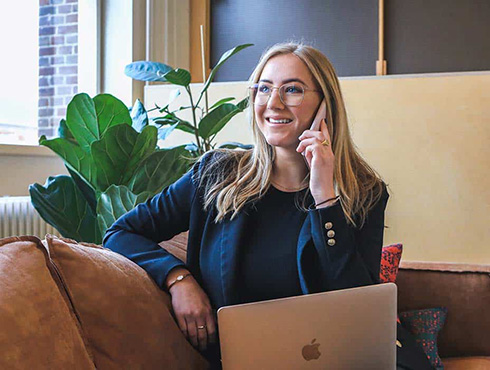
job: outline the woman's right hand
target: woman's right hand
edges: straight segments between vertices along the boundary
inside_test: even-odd
[[[169,291],[171,295],[173,309],[178,325],[183,333],[193,346],[203,352],[208,346],[208,344],[215,344],[217,339],[216,328],[216,319],[208,297],[196,280],[191,275],[171,287]],[[176,276],[188,273],[188,271],[180,268],[171,271],[167,279],[168,283],[175,280]],[[197,328],[205,326],[200,330]]]

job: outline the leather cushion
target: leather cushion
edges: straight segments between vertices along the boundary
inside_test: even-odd
[[[95,365],[100,369],[135,368],[148,369],[165,367],[175,369],[199,369],[207,367],[207,362],[187,341],[176,324],[172,315],[170,297],[155,284],[143,269],[124,257],[100,246],[83,243],[79,244],[72,240],[47,235],[45,242],[50,252],[53,263],[57,266],[77,315],[80,319],[81,325],[93,350]]]
[[[71,308],[61,283],[49,262],[46,251],[38,238],[32,236],[0,238],[0,347],[2,351],[0,358],[0,369],[91,369],[95,368],[83,339],[83,335]]]
[[[490,357],[481,357],[470,357],[448,358],[441,359],[443,360],[444,368],[446,370],[486,370],[490,369]]]

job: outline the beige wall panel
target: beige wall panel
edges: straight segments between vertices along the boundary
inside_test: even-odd
[[[2,175],[0,182],[0,196],[29,196],[28,189],[29,185],[36,182],[43,185],[48,177],[60,174],[68,174],[61,159],[50,152],[49,149],[42,147],[29,147],[0,145],[0,172]]]
[[[488,171],[490,155],[490,72],[479,73],[401,76],[396,77],[352,78],[341,79],[341,83],[349,115],[353,137],[361,152],[368,161],[382,176],[389,185],[391,196],[388,204],[385,237],[385,244],[400,242],[405,245],[404,260],[465,262],[470,263],[490,263],[490,229],[488,225],[490,210],[490,176]],[[234,118],[218,137],[218,142],[228,141],[251,142],[246,115],[242,114]],[[210,91],[210,104],[226,96],[234,96],[240,98],[245,95],[247,83],[215,83]],[[147,107],[165,103],[174,86],[151,86],[146,89],[145,98]],[[164,144],[170,146],[192,141],[192,136],[174,131]],[[175,106],[187,103],[187,96],[181,95]],[[201,85],[195,85],[196,92]]]

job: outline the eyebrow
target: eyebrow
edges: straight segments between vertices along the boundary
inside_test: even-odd
[[[283,81],[282,80],[282,84],[293,82],[299,82],[306,86],[308,86],[305,82],[300,79],[296,78],[289,78],[291,79],[287,79]],[[258,81],[260,82],[264,82],[272,84],[273,83],[271,80],[263,79],[262,79]]]

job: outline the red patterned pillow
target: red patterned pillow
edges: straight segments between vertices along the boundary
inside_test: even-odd
[[[402,253],[403,246],[400,242],[400,244],[394,244],[382,247],[382,252],[380,270],[380,283],[394,283],[397,275]]]
[[[438,308],[433,308],[403,312],[399,314],[402,324],[406,328],[414,335],[416,341],[423,349],[433,367],[438,370],[443,368],[443,364],[438,354],[437,337],[444,324],[447,314],[447,308],[443,307]]]

